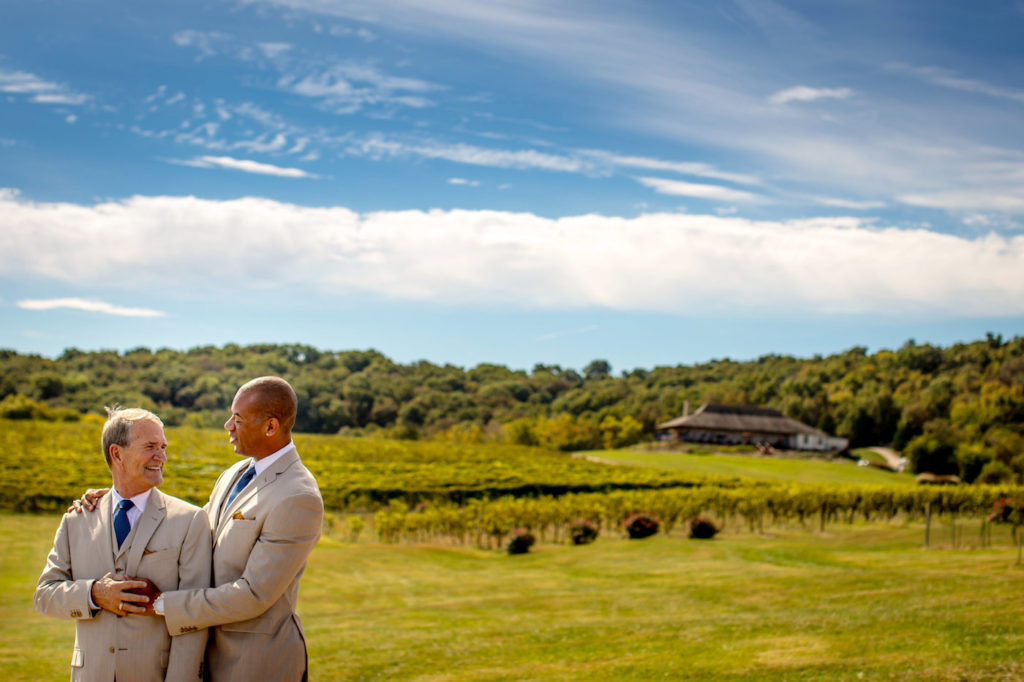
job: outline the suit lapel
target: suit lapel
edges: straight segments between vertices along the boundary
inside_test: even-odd
[[[212,524],[213,528],[218,530],[223,522],[225,517],[224,502],[240,476],[251,462],[251,458],[247,458],[232,465],[221,479],[221,484],[214,490],[211,500],[212,507],[211,512]]]
[[[155,487],[151,492],[144,511],[136,523],[134,529],[134,536],[129,546],[126,569],[128,575],[136,575],[144,551],[151,537],[166,515],[166,504],[162,494]]]
[[[265,488],[270,485],[299,458],[296,448],[291,448],[285,452],[265,471],[254,479],[253,483],[238,495],[227,508],[223,510],[221,521],[217,530],[218,536],[227,525],[227,521],[231,518],[231,514],[253,497],[257,495]],[[232,478],[236,480],[238,476]]]
[[[105,544],[108,550],[105,554],[109,557],[110,563],[110,570],[113,571],[116,557],[120,554],[117,544],[115,532],[113,526],[113,496],[109,494],[102,496],[100,503],[99,516],[100,529],[98,541]]]

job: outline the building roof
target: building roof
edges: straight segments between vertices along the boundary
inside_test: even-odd
[[[824,432],[785,416],[779,410],[749,406],[706,403],[691,415],[680,417],[658,425],[656,429],[692,429],[790,435],[804,434],[828,437]]]

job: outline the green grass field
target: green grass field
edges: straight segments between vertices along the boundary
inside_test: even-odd
[[[679,535],[634,541],[604,536],[588,547],[543,544],[531,554],[517,557],[468,547],[390,545],[325,537],[313,554],[302,584],[300,608],[308,634],[313,680],[884,680],[1024,680],[1024,569],[1014,566],[1016,557],[1005,528],[996,529],[993,548],[953,550],[941,547],[943,530],[934,528],[935,548],[922,550],[920,526],[838,524],[825,535],[781,528],[766,536],[729,531],[712,541],[690,541]],[[60,516],[2,514],[0,523],[0,677],[6,681],[66,679],[74,624],[36,615],[31,596]]]
[[[580,454],[619,464],[676,470],[694,474],[711,474],[770,480],[779,480],[818,483],[889,484],[914,484],[914,478],[909,474],[899,474],[870,467],[858,467],[853,460],[828,461],[811,459],[792,459],[784,457],[764,457],[749,455],[725,454],[693,454],[665,451],[644,451],[622,449],[593,451]]]

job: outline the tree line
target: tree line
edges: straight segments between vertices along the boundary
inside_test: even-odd
[[[957,474],[969,481],[1024,482],[1024,338],[988,334],[984,340],[942,347],[908,341],[898,349],[870,353],[862,346],[824,357],[799,358],[772,354],[749,361],[715,359],[699,364],[636,369],[616,375],[607,361],[595,360],[580,370],[539,363],[528,371],[488,363],[466,368],[420,361],[402,365],[375,351],[330,351],[299,344],[203,346],[186,350],[136,348],[125,352],[69,349],[55,359],[0,349],[0,417],[67,419],[101,411],[104,404],[138,405],[157,411],[169,425],[220,426],[237,386],[256,375],[273,374],[288,378],[300,397],[298,431],[470,442],[502,441],[569,450],[622,446],[653,436],[656,424],[681,414],[685,403],[717,402],[772,407],[807,424],[850,439],[852,447],[889,444],[909,457],[915,470]]]

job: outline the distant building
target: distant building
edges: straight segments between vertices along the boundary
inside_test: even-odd
[[[830,451],[847,449],[849,443],[848,439],[831,436],[822,431],[785,416],[777,410],[757,407],[706,403],[692,414],[688,414],[658,425],[656,429],[661,439],[714,444],[749,444],[766,443],[774,447],[796,450]]]

